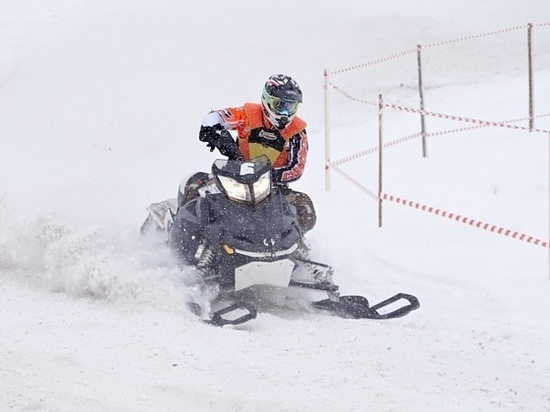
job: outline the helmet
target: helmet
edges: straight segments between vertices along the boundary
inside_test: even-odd
[[[299,105],[302,101],[302,93],[300,88],[296,82],[289,76],[278,74],[270,76],[265,84],[263,89],[261,101],[262,106],[262,110],[267,119],[278,129],[284,128],[295,116]]]

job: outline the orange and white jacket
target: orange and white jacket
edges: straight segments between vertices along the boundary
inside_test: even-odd
[[[284,184],[294,181],[300,178],[304,171],[307,156],[308,146],[307,134],[305,128],[307,123],[296,116],[282,131],[274,128],[265,118],[262,112],[261,104],[253,103],[247,103],[241,107],[227,108],[213,111],[206,115],[202,123],[203,126],[220,126],[227,130],[236,130],[238,147],[244,159],[248,160],[265,154],[271,161],[275,180]]]

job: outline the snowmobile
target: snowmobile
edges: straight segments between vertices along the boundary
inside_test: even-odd
[[[389,319],[403,316],[419,307],[418,299],[412,295],[400,293],[373,306],[363,296],[340,296],[338,285],[334,284],[332,267],[323,263],[312,261],[309,257],[309,246],[298,220],[296,209],[284,196],[282,187],[272,181],[270,162],[266,156],[247,161],[230,159],[217,159],[212,166],[211,175],[202,173],[201,178],[209,177],[199,189],[190,194],[190,183],[180,198],[153,204],[148,208],[149,214],[140,231],[145,232],[152,230],[165,232],[168,245],[182,264],[194,267],[201,286],[216,288],[217,296],[212,300],[210,308],[218,308],[205,314],[204,306],[192,301],[187,305],[198,316],[207,316],[206,322],[215,326],[234,325],[254,319],[257,315],[258,302],[266,289],[271,290],[300,289],[326,294],[325,299],[310,302],[312,309],[347,318],[364,319]],[[407,303],[385,314],[380,311],[398,300]]]

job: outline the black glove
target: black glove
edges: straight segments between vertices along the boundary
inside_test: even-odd
[[[211,152],[217,148],[221,154],[233,160],[242,160],[242,155],[237,144],[229,132],[218,125],[214,126],[201,126],[199,134],[199,140],[207,143],[207,147],[209,147]]]
[[[199,134],[199,140],[207,143],[207,147],[209,147],[211,152],[218,147],[220,136],[217,130],[221,130],[219,126],[201,126]]]
[[[244,160],[236,142],[231,135],[227,130],[224,130],[219,134],[218,149],[222,155],[226,156],[232,160]]]

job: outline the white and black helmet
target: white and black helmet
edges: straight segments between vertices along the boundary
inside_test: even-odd
[[[270,76],[265,84],[263,89],[261,101],[263,113],[274,126],[279,129],[283,129],[294,117],[298,109],[298,105],[302,102],[302,92],[296,81],[289,76],[278,74]]]

